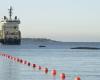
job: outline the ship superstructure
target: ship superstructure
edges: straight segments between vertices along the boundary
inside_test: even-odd
[[[20,44],[21,42],[21,33],[19,29],[19,27],[20,21],[17,17],[16,15],[13,19],[12,16],[12,8],[11,6],[9,10],[8,8],[9,12],[9,17],[8,19],[5,15],[4,18],[1,20],[0,25],[0,42],[3,44]]]

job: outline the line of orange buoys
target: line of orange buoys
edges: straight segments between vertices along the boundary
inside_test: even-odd
[[[19,63],[24,64],[30,67],[31,65],[33,68],[37,68],[37,69],[42,71],[46,74],[47,74],[49,70],[47,69],[49,68],[45,68],[38,65],[32,63],[26,60],[24,60],[20,58],[15,57],[11,55],[0,52],[0,56],[1,56],[5,57],[11,60]],[[52,69],[54,70],[51,70],[51,74],[54,78],[55,77],[57,73],[56,69]],[[66,77],[65,73],[61,73],[60,76],[60,80],[65,80],[66,78]],[[76,76],[74,80],[81,80],[81,79],[78,75],[77,78]]]

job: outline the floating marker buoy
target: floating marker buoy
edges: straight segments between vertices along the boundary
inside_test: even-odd
[[[10,55],[8,57],[10,60]]]
[[[12,56],[10,56],[10,59],[12,59]]]
[[[7,54],[4,56],[7,57]]]
[[[11,60],[13,60],[13,57],[11,55]]]
[[[60,78],[61,80],[65,80],[65,74],[63,72],[61,75],[60,73]]]
[[[19,59],[19,58],[17,58],[17,62],[21,61]]]
[[[54,68],[51,72],[52,76],[56,76],[56,70]]]
[[[2,55],[5,56],[5,54]]]
[[[28,63],[26,62],[28,61],[24,61],[24,64]]]
[[[75,77],[75,79],[73,80],[81,80],[79,76]]]
[[[38,69],[41,70],[41,66],[38,66]]]
[[[48,68],[45,68],[44,71],[47,75],[48,72]]]
[[[23,63],[23,61],[24,60],[20,59],[20,63]]]
[[[14,61],[16,61],[16,58],[14,56]]]
[[[30,66],[30,62],[28,62],[28,66]]]
[[[9,58],[10,58],[9,54],[8,57]]]
[[[33,68],[37,67],[36,66],[36,64],[33,64]]]

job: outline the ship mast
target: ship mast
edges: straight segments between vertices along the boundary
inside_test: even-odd
[[[11,21],[12,18],[12,10],[13,10],[11,5],[9,10],[8,8],[9,12],[9,17]]]

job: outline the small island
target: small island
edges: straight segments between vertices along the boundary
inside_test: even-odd
[[[74,47],[69,49],[83,49],[94,50],[99,50],[100,48],[94,47]]]

